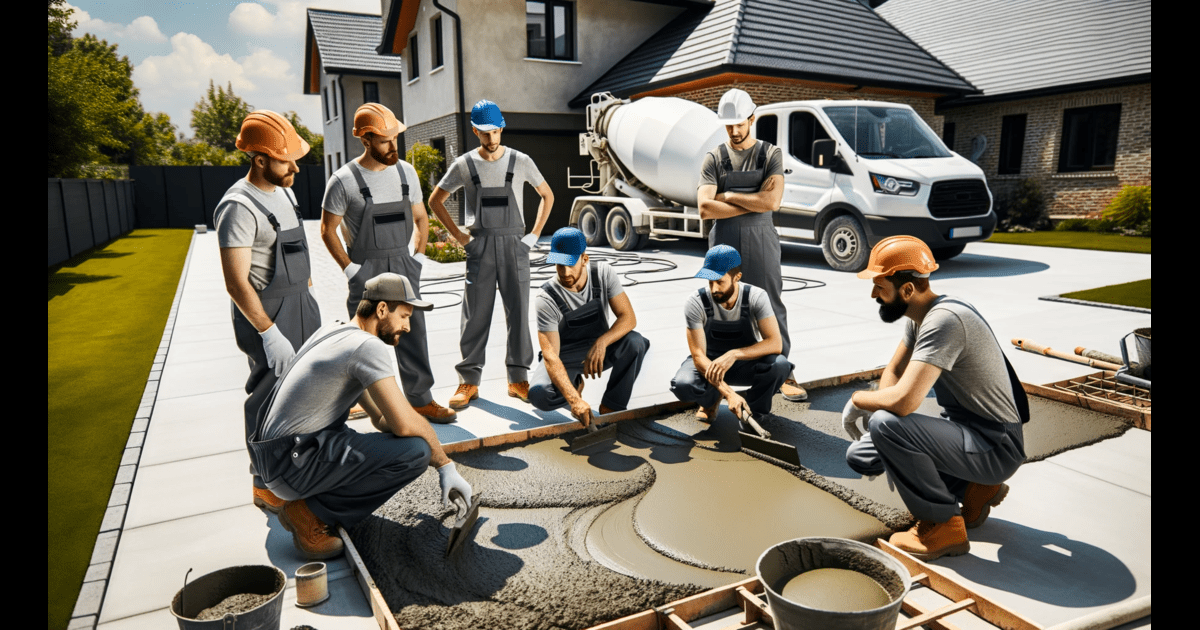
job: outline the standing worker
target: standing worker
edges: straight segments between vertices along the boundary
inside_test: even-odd
[[[249,359],[250,375],[244,388],[249,396],[244,406],[245,432],[247,440],[255,431],[256,415],[278,378],[303,342],[320,327],[320,310],[310,290],[310,260],[302,219],[295,197],[289,189],[299,169],[295,161],[309,152],[309,146],[284,116],[268,110],[256,110],[245,117],[235,147],[251,156],[249,175],[231,185],[214,212],[223,277],[232,302],[231,312],[236,343]],[[253,466],[253,504],[277,513],[284,503],[265,486]]]
[[[467,257],[465,285],[462,301],[460,349],[463,359],[456,367],[461,382],[448,404],[453,409],[465,409],[478,395],[497,287],[500,293],[507,320],[507,364],[508,395],[528,403],[528,369],[534,359],[528,318],[530,286],[529,254],[546,222],[553,203],[553,193],[529,155],[499,144],[505,123],[498,105],[482,99],[474,105],[471,115],[473,131],[481,143],[478,150],[465,153],[457,158],[431,193],[430,204],[436,216],[465,249]],[[534,187],[541,198],[534,227],[526,235],[522,207],[524,183]],[[465,224],[469,233],[464,233],[451,218],[443,203],[450,194],[464,187]]]
[[[790,356],[791,345],[786,308],[782,300],[781,247],[771,216],[781,205],[784,188],[784,173],[782,151],[779,147],[753,138],[751,134],[756,106],[748,93],[736,88],[726,92],[720,100],[717,111],[719,121],[725,125],[729,140],[708,153],[703,164],[697,195],[701,218],[714,220],[709,232],[709,246],[729,245],[741,254],[744,281],[767,292],[782,338],[782,354],[785,359]],[[787,401],[807,401],[807,393],[797,382],[792,373],[779,390]]]
[[[933,294],[928,277],[938,266],[928,245],[913,236],[893,236],[880,241],[871,251],[868,267],[857,276],[873,281],[872,295],[880,305],[881,320],[891,323],[903,316],[909,318],[902,340],[881,376],[878,391],[856,391],[844,409],[843,423],[854,440],[845,454],[850,468],[863,475],[887,474],[911,513],[919,520],[913,529],[891,535],[890,543],[923,560],[966,553],[970,548],[966,530],[981,525],[1009,491],[1005,482],[1025,460],[1022,424],[1029,419],[1028,398],[988,324],[973,306],[959,299]],[[934,417],[915,413],[932,386],[947,417]],[[862,435],[858,421],[867,420],[868,435]]]
[[[536,298],[536,305],[541,362],[535,371],[529,396],[534,407],[547,411],[569,405],[573,416],[586,427],[592,420],[591,407],[580,397],[585,377],[599,378],[605,369],[612,368],[613,372],[599,409],[601,415],[626,409],[633,387],[650,344],[648,340],[634,330],[636,317],[629,299],[611,266],[603,262],[590,262],[586,252],[586,238],[579,229],[568,227],[555,232],[546,262],[556,265],[557,279],[545,282]],[[607,311],[616,317],[610,327]]]
[[[323,204],[321,232],[323,242],[349,280],[347,308],[350,318],[355,314],[366,280],[384,272],[393,272],[407,277],[418,292],[429,226],[417,171],[398,156],[397,137],[406,128],[389,109],[378,103],[366,103],[355,112],[353,133],[363,144],[363,154],[339,168],[328,181]],[[424,312],[417,309],[410,319],[411,329],[394,348],[400,376],[408,402],[420,414],[432,422],[449,423],[456,419],[455,412],[434,402],[431,391],[434,381],[430,365]],[[349,249],[348,255],[337,235],[339,227]]]

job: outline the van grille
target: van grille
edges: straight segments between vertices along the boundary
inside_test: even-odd
[[[932,215],[937,218],[952,218],[973,216],[986,214],[990,208],[990,201],[986,185],[982,180],[972,179],[939,181],[932,186],[928,203],[928,207]]]

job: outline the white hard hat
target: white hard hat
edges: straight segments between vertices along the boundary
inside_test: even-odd
[[[734,88],[726,92],[721,98],[717,108],[718,121],[725,125],[739,124],[745,121],[754,113],[756,106],[748,93],[740,89]]]

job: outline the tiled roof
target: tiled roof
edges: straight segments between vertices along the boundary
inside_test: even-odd
[[[364,72],[400,76],[403,62],[401,57],[379,55],[375,50],[380,41],[382,21],[380,16],[309,8],[307,12],[309,24],[316,42],[322,66],[327,73]]]

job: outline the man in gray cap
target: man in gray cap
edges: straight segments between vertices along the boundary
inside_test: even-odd
[[[697,196],[702,218],[714,220],[709,233],[709,246],[728,245],[742,253],[742,271],[746,282],[766,291],[778,324],[782,340],[781,354],[786,358],[790,356],[791,343],[787,322],[787,311],[782,299],[781,248],[771,215],[781,206],[784,186],[783,156],[780,148],[752,137],[756,106],[748,93],[735,87],[722,96],[717,109],[718,119],[725,125],[729,140],[708,153],[703,164]],[[788,401],[804,401],[808,394],[798,384],[792,374],[779,389]]]
[[[309,559],[333,558],[342,552],[342,541],[333,530],[334,526],[353,527],[432,465],[439,473],[444,506],[449,503],[451,489],[459,491],[469,503],[472,490],[447,457],[431,425],[411,407],[397,383],[393,366],[393,348],[410,328],[409,320],[414,309],[429,310],[433,304],[419,300],[408,278],[387,272],[367,281],[352,324],[335,323],[318,330],[300,349],[260,410],[256,432],[249,440],[252,461],[268,488],[286,502],[279,514],[280,523],[293,534],[294,545]],[[379,433],[358,433],[346,425],[349,409],[360,401]]]

